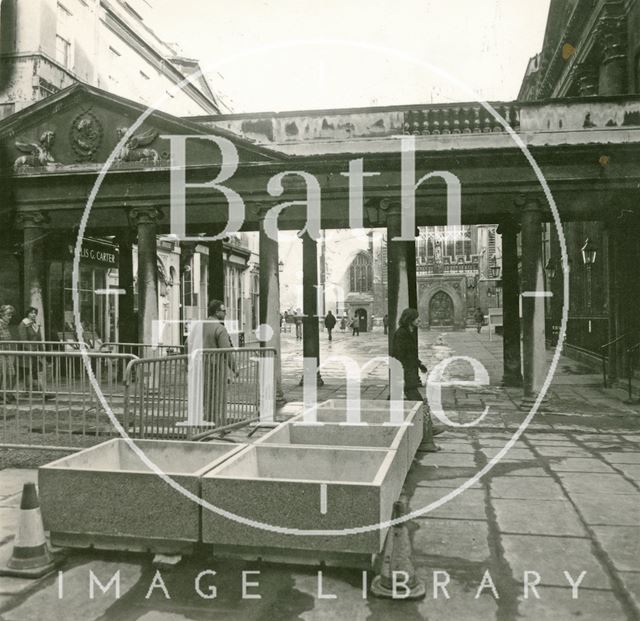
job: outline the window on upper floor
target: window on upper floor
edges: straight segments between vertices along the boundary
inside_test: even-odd
[[[66,67],[71,67],[71,52],[72,30],[72,14],[62,3],[57,3],[57,8],[56,47],[56,61]]]
[[[70,67],[71,55],[71,46],[70,42],[61,36],[56,34],[56,60],[65,67]]]

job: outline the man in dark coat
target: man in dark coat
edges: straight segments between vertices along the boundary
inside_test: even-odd
[[[331,310],[329,310],[324,320],[324,324],[328,332],[328,340],[332,342],[332,331],[336,324],[336,319]]]

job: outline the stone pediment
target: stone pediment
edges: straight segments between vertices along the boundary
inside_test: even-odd
[[[0,140],[3,144],[6,166],[18,173],[62,171],[72,169],[98,168],[108,160],[127,131],[147,109],[145,106],[83,84],[76,84],[22,110],[0,122]],[[235,147],[241,163],[278,161],[284,159],[281,155],[247,141],[230,132],[200,125],[159,111],[153,111],[116,152],[113,167],[128,169],[169,167],[170,161],[170,140],[164,136],[175,135],[213,135],[228,139]],[[220,148],[210,140],[190,140],[187,144],[187,165],[195,167],[220,164]]]

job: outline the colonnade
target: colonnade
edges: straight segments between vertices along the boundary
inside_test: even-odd
[[[546,375],[544,282],[541,248],[542,208],[537,197],[525,196],[514,200],[513,216],[500,223],[498,230],[503,240],[503,270],[504,364],[503,383],[507,386],[523,386],[523,405],[530,404],[540,392]],[[129,212],[131,228],[121,230],[117,237],[120,250],[120,316],[121,338],[134,339],[130,329],[133,322],[133,268],[131,260],[131,248],[135,233],[138,246],[138,340],[151,344],[153,324],[158,318],[157,247],[157,224],[163,214],[156,207],[137,207]],[[401,232],[401,207],[392,205],[386,211],[389,337],[389,345],[403,308],[417,306],[415,242],[397,240]],[[261,222],[260,229],[260,323],[273,329],[262,335],[262,344],[281,352],[280,333],[279,266],[278,243],[267,235]],[[45,236],[46,218],[41,212],[21,214],[18,222],[23,231],[24,245],[23,268],[25,306],[36,306],[42,313],[45,266],[42,240]],[[305,232],[301,235],[303,248],[303,311],[304,315],[303,348],[305,358],[315,358],[320,366],[319,328],[317,302],[318,271],[317,260],[317,242]],[[224,299],[224,280],[222,242],[209,243],[209,270],[208,297]],[[276,355],[277,399],[282,402],[280,355]],[[517,237],[521,230],[522,262],[521,268],[522,288],[519,281]],[[522,305],[522,324],[519,317],[520,297]],[[323,383],[319,372],[318,382]]]

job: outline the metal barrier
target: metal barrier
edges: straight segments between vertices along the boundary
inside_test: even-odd
[[[65,352],[80,351],[81,346],[84,346],[89,352],[94,350],[84,342],[76,341],[26,341],[13,340],[9,341],[0,341],[0,349],[15,351],[54,351]]]
[[[100,345],[99,350],[101,352],[109,353],[130,354],[140,358],[154,358],[160,356],[184,354],[186,349],[181,345],[151,345],[142,343],[112,342],[106,342]]]
[[[636,364],[634,357],[638,356],[640,352],[640,341],[634,345],[631,346],[626,349],[627,371],[628,381],[628,403],[632,404],[636,404],[640,402],[640,400],[633,400],[633,381]]]
[[[49,446],[83,447],[98,443],[117,433],[90,381],[81,352],[47,351],[9,351],[0,348],[0,442],[5,446],[28,446],[34,448]],[[136,358],[129,355],[88,352],[86,355],[102,395],[118,420],[122,420],[124,412],[125,386],[122,380],[127,364]]]
[[[608,371],[607,366],[610,355],[609,349],[611,346],[624,339],[626,339],[627,334],[623,334],[599,347],[602,366],[603,380],[603,387],[606,388],[608,387],[608,382],[607,377]]]
[[[131,436],[142,438],[200,439],[216,433],[225,433],[235,427],[243,426],[260,418],[272,420],[275,408],[275,348],[244,348],[232,349],[198,350],[190,354],[133,360],[127,365],[124,422]]]

